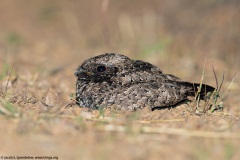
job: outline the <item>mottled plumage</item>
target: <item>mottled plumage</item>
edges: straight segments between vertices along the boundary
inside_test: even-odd
[[[106,53],[86,60],[82,65],[78,67],[75,73],[77,78],[76,87],[76,101],[81,106],[95,109],[101,107],[109,107],[124,110],[132,110],[141,109],[145,107],[150,107],[151,109],[165,107],[173,106],[188,99],[188,96],[194,96],[197,90],[198,84],[191,83],[183,81],[173,75],[165,74],[157,67],[147,62],[139,60],[132,60],[125,56],[113,53]],[[203,84],[201,94],[201,98],[204,98],[207,92],[211,92],[215,89],[210,86]]]

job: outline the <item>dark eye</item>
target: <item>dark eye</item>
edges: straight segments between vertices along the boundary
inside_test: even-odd
[[[118,72],[118,68],[116,67],[114,67],[114,72],[117,73]]]
[[[104,66],[98,66],[97,68],[97,72],[102,72],[106,71],[106,67]]]

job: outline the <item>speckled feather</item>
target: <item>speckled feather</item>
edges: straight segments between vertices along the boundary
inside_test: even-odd
[[[141,109],[145,107],[150,107],[151,109],[165,107],[173,106],[188,99],[188,96],[194,96],[199,84],[196,84],[185,82],[174,76],[169,74],[165,74],[157,67],[147,62],[136,60],[132,60],[123,55],[112,53],[107,53],[86,60],[76,71],[75,74],[77,78],[76,87],[76,101],[81,106],[95,109],[101,107],[109,107],[122,110],[134,110]],[[207,92],[211,92],[215,89],[210,86],[203,84],[201,94],[202,99]]]

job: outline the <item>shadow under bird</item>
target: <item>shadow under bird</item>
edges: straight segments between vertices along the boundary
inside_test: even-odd
[[[76,69],[75,76],[77,77],[76,88],[76,101],[79,106],[95,109],[100,108],[112,108],[120,110],[133,110],[141,109],[145,107],[149,107],[153,110],[157,108],[164,108],[174,106],[187,100],[190,96],[195,96],[201,84],[192,83],[184,81],[170,74],[165,74],[157,67],[147,62],[139,60],[133,60],[123,55],[112,53],[106,53],[86,60],[81,66]],[[205,84],[202,85],[199,98],[204,99],[208,92],[213,92],[215,88]]]

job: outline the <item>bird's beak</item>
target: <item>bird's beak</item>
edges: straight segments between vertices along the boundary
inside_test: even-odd
[[[92,72],[88,72],[87,70],[80,66],[75,72],[74,75],[79,78],[84,78],[84,79],[88,77],[93,75],[93,73]]]
[[[79,77],[81,74],[86,73],[86,70],[84,69],[80,66],[81,67],[78,67],[74,74],[75,76]]]

